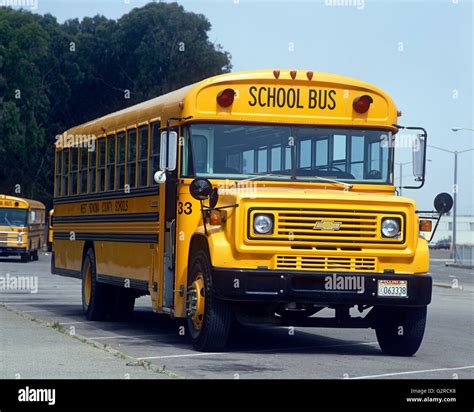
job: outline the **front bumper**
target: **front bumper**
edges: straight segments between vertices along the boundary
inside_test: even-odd
[[[22,253],[26,253],[27,252],[27,248],[25,247],[14,247],[0,246],[0,256],[3,255],[3,256],[18,255]]]
[[[260,269],[251,270],[218,268],[213,268],[212,281],[213,288],[217,296],[222,299],[236,301],[261,302],[291,302],[327,305],[352,305],[387,306],[426,306],[431,302],[432,288],[432,278],[427,275],[409,275],[323,272],[291,271]],[[379,297],[377,288],[378,280],[407,280],[408,297]],[[358,281],[364,287],[357,290],[329,290],[325,288],[326,281],[328,277],[363,277]]]

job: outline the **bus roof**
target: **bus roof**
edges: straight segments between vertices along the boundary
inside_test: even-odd
[[[373,85],[359,80],[339,75],[315,72],[282,70],[262,70],[236,73],[231,73],[215,76],[152,99],[90,121],[72,128],[63,133],[56,143],[58,149],[73,145],[77,141],[76,136],[80,136],[83,142],[110,133],[123,131],[129,126],[144,124],[149,121],[161,120],[165,121],[168,117],[186,117],[192,115],[195,120],[232,120],[222,115],[229,114],[229,111],[218,112],[214,99],[206,99],[206,108],[201,110],[204,97],[198,102],[200,94],[207,97],[216,95],[204,93],[211,88],[212,93],[226,86],[237,88],[243,85],[268,85],[290,87],[336,88],[344,92],[348,91],[358,93],[365,92],[378,97],[384,106],[383,115],[377,114],[374,118],[375,122],[365,122],[369,126],[382,126],[396,129],[391,126],[397,122],[397,109],[389,95]],[[305,113],[297,119],[294,115],[295,122],[320,124]],[[275,116],[276,122],[288,121],[292,116]],[[343,117],[332,117],[332,125],[338,125]],[[241,121],[246,120],[243,114],[234,119]],[[291,76],[296,72],[295,79]],[[311,79],[307,73],[312,73]],[[271,115],[266,111],[270,120]],[[260,113],[260,120],[264,121]]]
[[[45,205],[39,201],[28,199],[5,195],[0,194],[0,207],[15,207],[15,202],[18,202],[18,207],[23,208],[32,208],[45,209]]]

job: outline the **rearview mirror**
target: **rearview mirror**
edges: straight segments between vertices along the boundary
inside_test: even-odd
[[[165,131],[161,135],[160,158],[160,169],[172,171],[176,169],[177,155],[178,134],[174,131],[169,132]]]
[[[414,141],[413,152],[413,174],[417,180],[422,180],[424,176],[425,160],[425,136],[418,135]]]
[[[208,199],[212,195],[213,191],[212,184],[208,179],[202,178],[196,178],[191,182],[190,187],[190,193],[192,197],[198,200],[202,201]]]
[[[452,209],[453,205],[453,199],[451,195],[447,193],[440,193],[435,197],[434,201],[434,205],[435,209],[438,213],[443,214],[447,213]]]

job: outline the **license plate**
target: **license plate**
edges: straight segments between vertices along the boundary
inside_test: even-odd
[[[378,296],[383,297],[408,297],[407,290],[407,280],[378,280]]]

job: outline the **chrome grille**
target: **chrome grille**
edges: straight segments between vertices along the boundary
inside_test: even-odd
[[[376,270],[376,258],[358,257],[338,257],[316,256],[305,255],[301,256],[292,256],[278,255],[276,258],[276,269],[309,270],[313,271],[350,272],[372,272]]]

